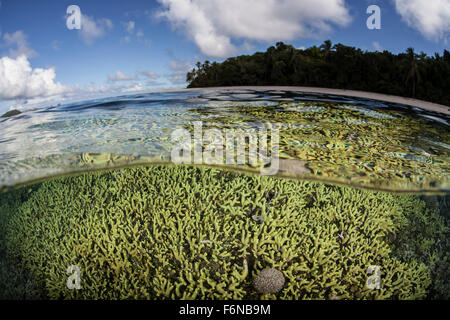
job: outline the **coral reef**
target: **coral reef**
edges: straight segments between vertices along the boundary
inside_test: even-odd
[[[417,196],[368,191],[308,182],[238,173],[217,169],[183,166],[145,166],[118,170],[90,173],[53,179],[0,194],[0,250],[20,272],[30,277],[48,299],[363,299],[419,299],[442,296],[449,293],[448,277],[441,277],[448,268],[448,220],[443,219],[439,212]],[[285,284],[279,292],[260,294],[253,287],[253,279],[266,268],[275,268],[284,274]],[[367,288],[367,268],[373,264],[381,269],[381,288],[377,290]],[[81,289],[68,290],[68,267],[76,265],[81,271]],[[264,218],[255,222],[254,216]]]
[[[32,187],[22,188],[15,191],[3,194],[0,194],[0,300],[27,299],[39,299],[44,297],[43,293],[39,286],[33,278],[26,274],[26,271],[15,265],[6,257],[5,248],[5,229],[12,214],[16,213],[17,208],[25,201],[26,201],[31,193]]]
[[[0,255],[0,300],[16,300],[20,299],[33,300],[42,299],[44,296],[42,291],[34,279],[26,275],[24,271],[12,264],[2,255]]]
[[[445,124],[431,122],[428,118],[391,106],[385,109],[380,108],[373,110],[364,106],[309,101],[282,102],[278,105],[266,106],[228,105],[211,108],[198,108],[189,110],[195,115],[205,121],[204,130],[215,128],[223,129],[234,128],[251,130],[256,124],[279,125],[279,158],[300,161],[307,164],[307,168],[301,174],[311,179],[373,189],[394,191],[398,190],[423,191],[448,190],[450,186],[449,172],[450,154],[450,132]],[[279,172],[285,176],[295,176],[300,166],[287,165]],[[193,125],[187,124],[185,128],[193,132]],[[249,166],[248,171],[256,171]],[[441,116],[448,121],[445,115]]]

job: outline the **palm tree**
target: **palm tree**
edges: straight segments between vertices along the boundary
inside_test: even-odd
[[[408,72],[407,74],[405,83],[412,82],[412,97],[415,97],[416,89],[416,84],[420,82],[421,78],[420,77],[420,73],[418,60],[418,56],[414,51],[414,49],[410,47],[406,51],[408,67]]]
[[[194,68],[189,72],[187,73],[186,78],[186,82],[190,83],[194,81],[196,77],[196,71]]]
[[[326,40],[319,48],[324,52],[325,57],[327,57],[332,48],[332,42],[330,40]]]

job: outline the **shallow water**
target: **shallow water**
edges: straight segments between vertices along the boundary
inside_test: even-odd
[[[401,105],[348,97],[306,94],[299,92],[233,90],[200,90],[196,91],[133,95],[38,109],[0,120],[0,250],[0,299],[275,299],[448,299],[450,295],[450,179],[450,117]],[[279,155],[279,167],[274,177],[260,175],[269,165],[261,161],[249,162],[251,137],[238,141],[234,156],[242,155],[249,161],[234,165],[221,162],[204,164],[209,159],[207,130],[251,132],[266,128],[268,149]],[[180,144],[171,135],[178,128],[192,135],[192,146],[199,142],[203,163],[185,166],[173,165],[172,150]],[[283,286],[270,293],[255,284],[263,269],[280,270]],[[200,123],[204,134],[200,143],[194,133]],[[77,269],[81,272],[80,288],[76,288]],[[273,143],[274,130],[278,130],[279,140]],[[380,282],[368,282],[379,274]]]
[[[0,189],[52,176],[88,170],[152,163],[171,163],[171,151],[177,143],[170,138],[174,130],[183,128],[193,133],[193,123],[200,120],[204,129],[220,129],[249,130],[267,126],[279,128],[279,157],[283,160],[278,174],[303,179],[350,185],[355,187],[402,192],[448,192],[450,188],[450,116],[400,105],[365,99],[296,92],[235,90],[200,90],[196,91],[141,94],[55,106],[26,112],[9,118],[0,118]],[[251,166],[246,163],[231,168],[257,172],[261,163]],[[294,170],[299,164],[304,170]]]

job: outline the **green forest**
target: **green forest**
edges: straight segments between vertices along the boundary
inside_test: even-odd
[[[307,86],[367,91],[394,95],[415,98],[450,106],[450,54],[449,50],[444,50],[443,55],[436,53],[431,57],[423,53],[417,54],[413,48],[408,48],[404,53],[394,54],[388,51],[378,52],[361,51],[361,49],[340,44],[332,45],[331,41],[327,39],[321,46],[315,46],[302,50],[282,42],[270,47],[264,52],[258,52],[250,56],[246,55],[229,58],[222,62],[197,62],[196,67],[187,73],[188,88],[224,86],[249,86],[268,85],[291,86]]]

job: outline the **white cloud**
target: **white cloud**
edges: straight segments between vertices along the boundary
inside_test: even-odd
[[[130,36],[126,36],[120,39],[121,43],[130,43],[131,41],[131,40]]]
[[[130,21],[122,24],[124,25],[124,26],[126,30],[129,34],[133,34],[134,32],[135,27],[135,23],[134,21]]]
[[[81,29],[79,30],[79,34],[84,43],[88,44],[92,44],[95,40],[105,35],[108,30],[112,29],[113,25],[111,20],[104,18],[99,19],[95,20],[93,17],[82,15],[81,22]]]
[[[176,85],[181,84],[185,84],[186,82],[186,76],[187,72],[192,70],[194,67],[193,62],[192,64],[189,60],[183,59],[176,59],[171,61],[170,61],[168,66],[171,71],[171,72],[168,77],[172,84]]]
[[[143,31],[141,30],[139,30],[136,34],[137,38],[142,38],[144,35]]]
[[[132,81],[149,80],[149,83],[153,84],[158,82],[151,81],[161,78],[160,77],[160,75],[150,70],[145,70],[137,71],[134,76],[132,76],[125,74],[119,70],[117,70],[116,73],[108,75],[108,81],[111,82],[119,82]],[[175,62],[174,66],[176,70],[177,66]],[[181,73],[182,70],[178,71]]]
[[[53,68],[46,69],[38,68],[32,69],[26,56],[23,55],[15,59],[8,57],[4,57],[0,59],[0,99],[24,99],[50,96],[65,93],[70,89],[55,81],[55,72]]]
[[[51,43],[51,48],[56,51],[59,51],[60,49],[61,42],[57,40],[53,40]]]
[[[345,0],[248,0],[244,1],[240,0],[157,0],[164,7],[156,16],[166,18],[174,28],[183,30],[193,39],[204,55],[218,58],[228,56],[236,52],[237,48],[232,42],[233,39],[256,41],[286,41],[301,37],[313,37],[325,32],[331,31],[331,24],[346,26],[351,20],[348,10],[345,5]]]
[[[9,49],[8,56],[13,57],[11,58],[16,58],[23,55],[28,58],[32,58],[38,54],[31,48],[30,48],[27,40],[27,36],[21,29],[11,34],[7,33],[3,35],[4,44],[8,47],[14,47]]]
[[[375,49],[375,50],[380,52],[384,51],[383,47],[381,46],[379,42],[375,41],[372,44]]]
[[[129,92],[142,91],[144,88],[142,84],[143,83],[136,83],[132,85],[133,86],[126,87],[122,89],[122,92]]]
[[[393,0],[397,11],[405,22],[411,27],[414,28],[423,34],[428,40],[438,41],[442,40],[448,42],[450,38],[450,0]]]
[[[122,24],[127,33],[128,34],[120,39],[121,43],[130,43],[134,37],[139,43],[142,43],[146,45],[150,45],[150,40],[149,40],[144,37],[144,33],[141,29],[137,29],[134,21],[131,20],[127,22],[122,22]]]
[[[122,81],[129,81],[134,80],[134,78],[125,74],[118,70],[117,70],[115,74],[111,75],[108,75],[108,80],[113,82]]]
[[[139,74],[149,79],[150,79],[154,80],[159,78],[160,76],[160,75],[156,73],[149,70],[142,70],[144,71],[140,71]]]
[[[110,84],[101,84],[99,85],[91,83],[82,87],[78,86],[74,88],[72,96],[83,97],[83,98],[94,97],[101,95],[105,95],[118,94],[136,91],[140,91],[145,90],[154,85],[143,85],[142,82],[133,82],[129,83],[124,83],[116,84],[118,83]],[[156,85],[162,85],[157,83]]]
[[[154,81],[161,77],[156,73],[149,70],[138,71],[134,77],[127,75],[120,71],[108,76],[109,83],[107,82],[98,85],[93,83],[82,86],[76,85],[71,87],[65,86],[55,81],[55,72],[53,68],[45,69],[37,68],[33,69],[25,56],[22,56],[15,59],[4,57],[0,59],[0,115],[9,109],[14,109],[27,110],[59,103],[69,103],[67,102],[114,95],[115,94],[128,93],[152,89],[161,89],[167,86],[166,83]],[[178,64],[174,64],[175,69]]]

